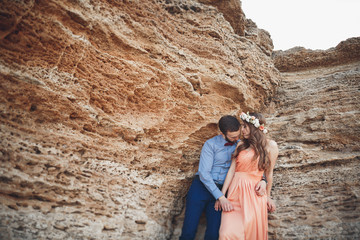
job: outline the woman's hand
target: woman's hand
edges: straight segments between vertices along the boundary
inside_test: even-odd
[[[233,211],[234,209],[234,208],[230,201],[224,196],[220,197],[217,201],[219,201],[221,209],[225,212],[229,211]]]
[[[270,197],[267,197],[267,207],[269,212],[271,213],[276,211],[276,207],[274,199],[273,201]]]

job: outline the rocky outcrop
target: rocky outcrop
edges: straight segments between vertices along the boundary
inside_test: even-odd
[[[280,71],[285,72],[299,71],[302,70],[343,65],[349,63],[355,63],[360,61],[360,37],[354,37],[341,42],[336,47],[325,50],[314,50],[306,49],[302,47],[297,47],[284,51],[275,51],[273,54],[274,62],[276,66]]]
[[[235,0],[199,0],[200,3],[207,4],[216,7],[223,15],[225,19],[229,22],[233,29],[236,34],[240,36],[245,36],[246,23],[246,19],[241,7],[241,1]]]
[[[256,42],[259,47],[266,55],[271,56],[273,52],[273,48],[274,48],[270,34],[266,30],[260,29],[257,26],[251,19],[246,19],[246,30],[245,35],[246,33],[247,38],[251,39],[255,42]]]
[[[44,0],[10,1],[0,1],[0,129],[0,239],[177,239],[180,233],[185,195],[198,164],[199,151],[205,140],[217,133],[216,124],[222,114],[237,114],[241,111],[265,109],[271,136],[279,143],[280,153],[276,168],[273,194],[278,206],[277,212],[269,215],[270,239],[358,239],[360,235],[359,209],[359,74],[359,38],[352,38],[327,51],[316,51],[297,49],[272,53],[273,46],[269,33],[256,27],[255,23],[245,17],[238,1],[184,0],[114,1],[74,1]],[[203,222],[198,231],[201,237]],[[274,66],[271,56],[282,74]]]
[[[280,152],[274,175],[275,179],[273,195],[277,202],[278,208],[277,212],[269,216],[270,236],[274,239],[358,239],[360,235],[360,215],[358,210],[360,206],[360,179],[359,175],[360,167],[360,101],[360,63],[355,49],[359,49],[360,43],[357,39],[350,39],[339,44],[336,49],[342,46],[349,46],[349,52],[344,51],[339,62],[351,62],[347,64],[338,64],[329,60],[340,58],[340,54],[332,49],[322,52],[323,58],[316,51],[305,54],[302,48],[298,52],[294,49],[275,58],[276,65],[282,62],[281,69],[292,70],[292,72],[282,71],[283,80],[272,103],[267,115],[272,137],[279,143]],[[307,65],[312,62],[316,62],[315,66]],[[311,56],[318,56],[314,60]]]
[[[1,170],[0,239],[167,239],[176,237],[178,225],[174,220],[183,208],[183,199],[193,175],[197,169],[200,148],[204,141],[216,133],[216,124],[221,115],[262,108],[271,99],[280,80],[280,76],[267,51],[272,48],[271,40],[253,41],[266,38],[252,27],[252,34],[245,36],[246,26],[240,21],[240,26],[234,27],[234,17],[226,6],[189,0],[175,1],[168,0],[130,1],[43,1],[8,1],[0,1],[0,119],[1,135],[0,148]]]

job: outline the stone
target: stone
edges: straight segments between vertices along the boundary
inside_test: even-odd
[[[274,95],[281,78],[269,54],[264,53],[254,36],[245,36],[246,26],[240,3],[236,1],[226,1],[230,4],[189,0],[160,1],[14,1],[0,1],[0,153],[1,189],[0,202],[1,236],[11,236],[18,239],[174,239],[181,223],[175,219],[183,210],[186,192],[197,169],[201,147],[205,140],[217,134],[216,124],[221,116],[264,107]]]
[[[278,210],[269,216],[269,239],[291,238],[302,239],[320,239],[325,238],[344,239],[357,239],[360,235],[360,228],[359,213],[355,210],[360,207],[358,199],[359,194],[360,124],[358,120],[360,116],[359,90],[360,86],[360,62],[358,51],[360,44],[359,38],[353,38],[342,42],[336,48],[325,51],[315,51],[298,48],[275,54],[275,63],[281,70],[283,80],[273,100],[273,107],[268,109],[267,115],[271,137],[278,142],[280,151],[274,174],[273,196],[277,202]],[[339,46],[349,46],[342,52]]]
[[[201,146],[209,138],[218,134],[217,122],[223,114],[238,114],[242,111],[262,111],[268,119],[269,136],[278,142],[280,151],[274,174],[273,198],[277,201],[278,210],[269,216],[269,239],[284,239],[359,238],[359,137],[359,37],[351,38],[326,51],[306,50],[300,47],[286,51],[274,52],[270,33],[257,28],[256,23],[245,17],[239,1],[188,0],[118,1],[16,1],[6,0],[0,2],[0,187],[0,238],[29,239],[177,239],[181,232],[185,198],[193,176],[197,170]],[[197,239],[202,239],[206,223],[203,216],[200,223]]]
[[[333,67],[345,64],[355,63],[360,61],[360,37],[354,37],[343,41],[339,43],[336,47],[325,50],[316,50],[306,49],[302,47],[295,47],[291,49],[284,51],[280,50],[272,53],[275,65],[280,71],[285,72],[303,71],[309,69],[318,69],[325,68],[325,70]]]

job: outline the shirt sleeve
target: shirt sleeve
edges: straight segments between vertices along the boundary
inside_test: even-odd
[[[214,147],[212,147],[208,140],[204,145],[201,152],[199,166],[199,173],[200,181],[204,184],[207,189],[217,200],[219,198],[224,195],[222,193],[216,185],[211,174],[212,166],[213,168],[215,154],[214,149]]]

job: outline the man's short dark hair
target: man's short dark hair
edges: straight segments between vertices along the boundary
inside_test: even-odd
[[[226,135],[228,131],[231,132],[235,132],[239,130],[240,128],[240,123],[236,117],[230,115],[226,115],[220,118],[219,123],[218,123],[220,131],[225,135]]]

